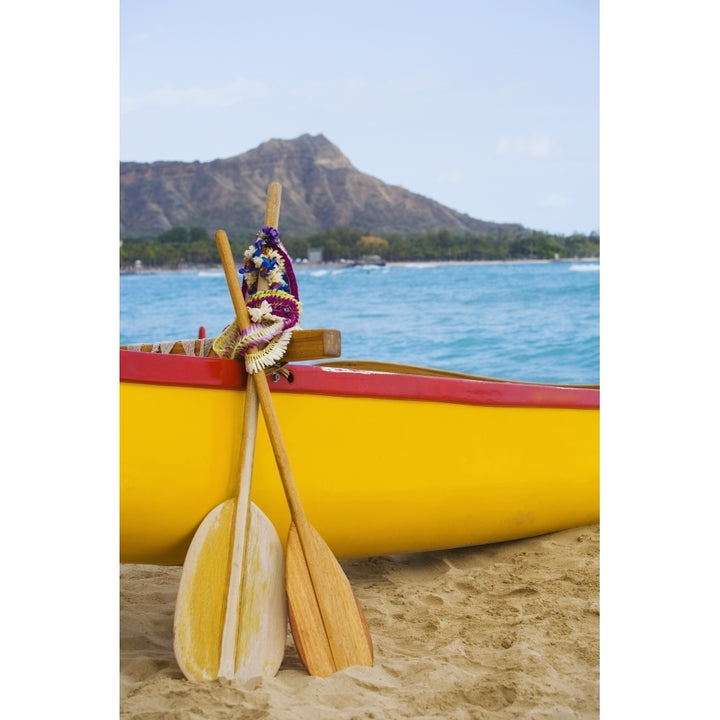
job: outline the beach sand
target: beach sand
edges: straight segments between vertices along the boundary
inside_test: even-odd
[[[375,667],[350,667],[326,679],[309,676],[298,659],[288,630],[286,656],[276,677],[241,684],[223,680],[200,684],[185,680],[173,656],[172,635],[173,612],[181,568],[140,565],[120,565],[120,718],[161,718],[194,719],[257,718],[318,720],[415,718],[424,720],[473,719],[599,718],[599,525],[594,525],[511,542],[432,553],[374,557],[340,561],[364,608],[374,643]]]

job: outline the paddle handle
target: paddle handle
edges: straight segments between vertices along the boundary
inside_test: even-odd
[[[271,182],[268,187],[266,203],[265,225],[273,228],[278,229],[279,218],[281,197],[281,184],[277,182]]]
[[[282,435],[279,423],[272,400],[265,372],[259,372],[252,375],[268,433],[292,518],[295,523],[305,525],[306,520]],[[216,242],[239,327],[244,330],[250,327],[250,319],[227,235],[222,229],[215,233]],[[268,191],[269,195],[276,184],[279,201],[279,183],[272,183]],[[267,213],[266,222],[270,225]]]

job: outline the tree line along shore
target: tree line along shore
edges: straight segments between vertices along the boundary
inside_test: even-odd
[[[305,237],[280,236],[291,258],[316,262],[358,262],[369,256],[380,258],[384,262],[554,260],[580,258],[599,258],[599,235],[595,233],[565,236],[520,228],[490,233],[470,233],[454,234],[448,230],[430,231],[420,235],[393,233],[380,235],[357,229],[341,229],[329,230]],[[215,241],[205,229],[177,227],[164,232],[153,238],[126,238],[120,242],[120,270],[127,271],[139,267],[146,269],[171,269],[192,266],[217,265],[218,257]],[[230,242],[235,257],[240,258],[254,238],[252,234],[240,233]]]

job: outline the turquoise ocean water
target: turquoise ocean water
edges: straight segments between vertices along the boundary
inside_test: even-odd
[[[529,263],[498,263],[402,264],[379,267],[328,268],[294,265],[303,310],[301,328],[338,328],[342,334],[342,358],[389,361],[517,380],[564,383],[599,383],[600,346],[599,337],[599,264],[595,262],[563,262]],[[232,320],[233,310],[222,270],[208,270],[126,275],[120,276],[120,344],[198,337],[199,326],[204,326],[209,337],[217,334]]]

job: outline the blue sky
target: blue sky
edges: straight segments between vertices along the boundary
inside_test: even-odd
[[[272,138],[292,139],[304,133],[325,134],[359,170],[483,220],[520,223],[530,228],[565,234],[599,231],[599,13],[598,0],[367,0],[361,4],[322,0],[260,2],[243,0],[120,0],[120,160],[147,162],[159,160],[206,161],[240,154]]]

